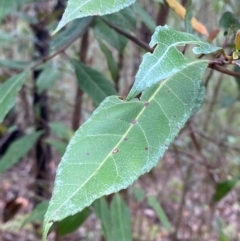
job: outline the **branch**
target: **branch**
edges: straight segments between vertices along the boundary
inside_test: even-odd
[[[32,66],[31,65],[30,70],[33,70],[40,65],[49,60],[53,58],[63,52],[78,39],[80,34],[78,35],[74,38],[67,44],[58,49],[55,53],[49,55],[42,58]],[[88,26],[90,26],[94,18],[93,18],[85,28],[86,28],[85,31],[87,31]]]
[[[115,30],[115,31],[129,39],[147,51],[152,53],[154,50],[154,48],[152,48],[146,43],[141,40],[135,36],[113,24],[109,22],[102,18],[102,19],[105,23],[107,25],[111,28]]]
[[[227,75],[235,77],[240,78],[240,73],[233,71],[229,70],[218,65],[209,64],[209,65],[208,67],[224,74],[228,74]]]

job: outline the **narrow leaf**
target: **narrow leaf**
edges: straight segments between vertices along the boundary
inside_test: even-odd
[[[91,212],[89,208],[85,208],[85,209],[78,213],[72,216],[70,216],[64,219],[58,223],[57,224],[57,232],[59,236],[63,236],[73,232],[77,230],[84,222],[89,216]]]
[[[216,185],[216,188],[215,193],[213,198],[215,202],[218,202],[224,197],[234,188],[238,181],[237,179],[231,179],[233,180],[228,180],[221,182]]]
[[[23,227],[27,224],[35,221],[42,221],[44,218],[44,214],[46,213],[48,206],[48,201],[44,201],[40,203],[36,206],[36,207],[30,214],[23,222],[21,226],[22,227]]]
[[[88,27],[92,21],[93,18],[91,17],[85,17],[87,18],[78,19],[74,20],[68,28],[67,28],[63,31],[59,32],[53,40],[50,46],[51,50],[57,49],[63,46],[68,44],[78,37],[82,37],[86,31]]]
[[[140,188],[136,187],[135,186],[133,190],[134,194],[134,195],[138,202],[142,202],[144,200],[145,196],[146,195],[144,190]]]
[[[129,93],[127,98],[128,100],[133,98],[142,91],[154,84],[170,76],[180,70],[186,66],[188,60],[183,56],[183,54],[176,49],[176,46],[183,46],[186,44],[196,44],[200,47],[193,47],[193,54],[208,54],[216,51],[221,49],[210,44],[206,43],[196,36],[194,35],[182,32],[176,31],[167,26],[160,26],[156,28],[151,40],[150,46],[153,47],[158,44],[153,53],[147,53],[143,56],[143,60],[140,66],[133,86]]]
[[[65,11],[61,20],[58,25],[57,29],[54,31],[56,32],[60,30],[63,27],[69,22],[77,18],[80,18],[88,16],[92,16],[96,15],[100,16],[120,11],[120,10],[129,6],[135,2],[135,0],[105,0],[103,3],[102,0],[69,0]]]
[[[124,202],[119,194],[115,194],[113,199],[111,203],[111,211],[112,225],[111,229],[113,233],[113,237],[117,237],[117,240],[120,241],[132,241],[131,222],[131,218],[129,209]]]
[[[117,93],[114,87],[114,86],[103,74],[80,62],[75,60],[71,60],[71,62],[74,66],[78,82],[80,88],[90,96],[96,104],[100,104],[106,97],[112,95],[116,95]]]
[[[192,0],[188,0],[187,3],[186,13],[185,20],[185,24],[186,32],[191,33],[193,32],[192,25],[191,26],[191,21],[193,16],[192,9]]]
[[[1,123],[5,116],[14,105],[16,97],[18,92],[21,88],[26,78],[27,74],[27,72],[24,72],[20,74],[12,77],[3,83],[0,87],[0,121]]]
[[[3,67],[15,70],[23,70],[30,66],[30,62],[17,60],[16,60],[0,59],[0,67]]]
[[[49,139],[45,141],[45,142],[49,144],[62,156],[63,156],[65,152],[67,147],[67,143],[63,141]]]
[[[151,170],[162,156],[170,143],[171,143],[192,113],[195,106],[201,90],[201,80],[207,66],[207,61],[199,60],[194,62],[190,63],[183,69],[174,75],[163,81],[154,85],[143,93],[139,101],[137,98],[130,101],[124,101],[116,96],[112,96],[105,99],[86,123],[80,127],[71,140],[66,152],[58,168],[56,178],[53,194],[48,210],[45,216],[43,237],[45,241],[47,233],[53,222],[61,220],[67,216],[72,215],[80,211],[101,196],[116,192],[131,185],[139,176]]]
[[[137,16],[139,16],[142,21],[148,28],[151,32],[154,32],[156,27],[156,25],[154,21],[150,15],[146,12],[138,2],[137,1],[134,5],[133,3],[133,7],[135,14],[136,12]]]
[[[47,65],[43,70],[37,79],[37,83],[38,93],[40,93],[40,94],[44,91],[50,88],[60,77],[60,73],[58,69]]]
[[[107,241],[111,241],[112,239],[112,227],[111,222],[110,211],[106,201],[105,197],[102,197],[94,202],[95,212],[98,218],[100,219],[103,232],[105,237]]]
[[[148,204],[153,208],[162,224],[165,228],[167,230],[170,232],[171,228],[171,225],[167,217],[167,216],[164,211],[160,204],[154,196],[149,196],[148,199]]]
[[[119,34],[114,30],[105,24],[101,19],[97,18],[93,23],[92,26],[94,31],[94,35],[99,39],[103,39],[115,48],[120,52],[123,52],[124,48],[125,48],[128,41],[128,39],[123,36]]]
[[[106,20],[117,26],[126,30],[135,31],[136,29],[136,17],[134,12],[131,6],[113,14],[107,15],[102,18]]]
[[[108,66],[109,69],[113,80],[115,81],[117,77],[118,73],[118,67],[116,62],[113,57],[112,53],[103,42],[99,39],[98,40],[99,45],[107,60]]]
[[[15,164],[29,152],[35,144],[38,139],[42,134],[42,132],[41,131],[26,135],[23,137],[12,143],[2,158],[0,158],[0,174],[12,167]]]
[[[62,139],[69,141],[71,138],[73,134],[73,130],[64,124],[65,123],[59,122],[52,122],[50,123],[49,124],[49,125],[54,134],[55,134]]]

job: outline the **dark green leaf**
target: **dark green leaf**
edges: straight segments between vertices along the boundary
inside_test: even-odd
[[[85,17],[87,18],[78,19],[74,20],[69,27],[68,27],[64,30],[58,33],[51,43],[50,48],[52,50],[57,49],[72,42],[72,41],[78,37],[82,37],[86,31],[88,27],[92,21],[93,18],[91,17]]]
[[[107,42],[115,48],[120,52],[123,52],[124,48],[125,48],[128,41],[128,39],[123,36],[119,34],[114,30],[108,26],[99,18],[96,18],[94,22],[92,26],[93,26],[94,33],[97,38],[105,40]]]
[[[108,67],[111,73],[112,79],[115,81],[118,75],[118,67],[115,60],[114,59],[112,53],[103,42],[99,39],[98,38],[98,42],[100,46],[100,47],[106,58],[107,59]]]
[[[23,227],[27,224],[35,221],[42,221],[44,218],[44,214],[46,213],[48,206],[48,201],[44,201],[40,203],[36,206],[36,207],[30,214],[23,222],[21,226],[22,227]]]
[[[71,233],[78,229],[85,221],[87,219],[91,212],[89,208],[85,208],[85,209],[78,213],[72,216],[70,216],[57,223],[57,232],[59,236],[63,236],[67,234]]]
[[[167,217],[167,216],[164,211],[160,204],[155,197],[151,196],[148,197],[148,202],[149,206],[153,208],[162,224],[165,228],[167,230],[170,232],[171,228],[171,225]]]
[[[60,73],[58,69],[47,65],[43,70],[37,79],[37,83],[38,93],[40,93],[40,94],[44,91],[50,88],[60,77]]]
[[[138,2],[137,1],[134,5],[133,3],[133,8],[135,13],[140,17],[142,21],[148,28],[152,33],[154,32],[156,27],[157,27],[151,16],[146,12]]]
[[[20,74],[12,77],[3,83],[0,87],[0,121],[1,123],[5,116],[14,105],[16,97],[18,92],[21,88],[26,78],[27,74],[27,72],[24,72]]]
[[[216,202],[218,202],[223,198],[234,188],[238,181],[237,179],[231,179],[233,180],[228,180],[218,183],[217,184],[215,189],[215,193],[213,199]]]
[[[81,89],[89,95],[97,105],[101,103],[106,97],[112,95],[116,95],[117,93],[115,89],[113,84],[101,73],[82,63],[78,61],[74,60],[70,61],[74,66],[78,82],[79,85]]]
[[[111,229],[113,233],[113,237],[117,237],[117,241],[132,241],[131,222],[131,218],[129,209],[124,202],[119,194],[115,194],[113,199],[111,203],[111,211],[112,225]]]
[[[22,137],[16,141],[13,142],[7,150],[3,157],[0,158],[0,174],[9,169],[10,168],[24,157],[32,148],[35,144],[38,139],[42,134],[42,131],[41,131],[26,135]]]
[[[235,17],[233,13],[229,12],[225,12],[222,16],[219,22],[219,26],[224,28],[226,30],[230,29],[234,31],[238,30],[240,27],[240,23],[236,17]]]
[[[109,208],[106,201],[105,197],[102,197],[94,202],[95,212],[98,218],[100,219],[102,228],[104,235],[105,236],[107,241],[111,241],[112,239],[112,228],[110,212]]]
[[[110,22],[115,25],[126,30],[135,31],[136,29],[136,17],[134,12],[132,8],[130,7],[122,10],[113,14],[107,15],[103,17],[106,21]]]

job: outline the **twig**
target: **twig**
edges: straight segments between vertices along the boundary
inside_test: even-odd
[[[194,131],[205,139],[209,141],[218,146],[221,146],[234,151],[239,152],[240,152],[240,148],[232,146],[229,145],[229,144],[222,142],[217,141],[213,138],[207,135],[202,131],[195,128],[194,127]]]
[[[33,70],[40,65],[49,60],[53,58],[63,52],[71,45],[79,38],[79,35],[78,35],[74,38],[67,44],[58,49],[57,51],[52,54],[49,55],[42,58],[32,66],[31,65],[30,70]],[[88,26],[92,23],[93,19],[92,21],[90,21]],[[86,28],[87,30],[87,27]]]
[[[115,31],[129,39],[147,51],[152,53],[154,50],[154,48],[152,48],[146,43],[141,40],[135,36],[113,24],[109,22],[102,18],[102,19],[105,23],[107,25],[111,28],[115,30]]]
[[[240,78],[240,73],[233,71],[229,70],[218,65],[216,65],[210,64],[208,67],[224,74],[225,74],[235,77]]]

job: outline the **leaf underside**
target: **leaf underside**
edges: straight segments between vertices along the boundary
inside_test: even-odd
[[[152,86],[144,91],[140,99],[133,99],[129,101],[124,101],[115,96],[107,97],[96,110],[91,117],[85,124],[81,126],[72,139],[62,160],[58,168],[52,199],[45,217],[44,226],[44,238],[46,238],[47,233],[53,222],[63,219],[67,216],[72,215],[80,211],[101,196],[113,193],[125,188],[132,184],[139,176],[151,170],[163,155],[168,146],[177,135],[191,114],[199,100],[199,96],[201,93],[201,80],[207,66],[207,61],[198,61],[188,63],[182,70],[165,80]]]

